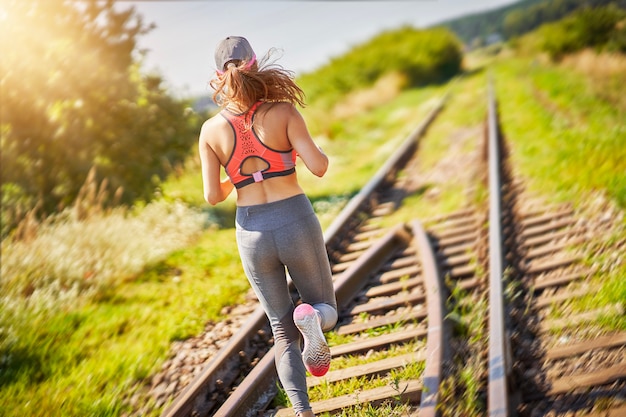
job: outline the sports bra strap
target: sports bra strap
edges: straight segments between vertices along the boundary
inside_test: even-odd
[[[275,150],[265,145],[257,136],[252,125],[256,111],[263,102],[259,100],[244,114],[235,114],[227,110],[220,112],[231,125],[234,133],[234,145],[232,153],[225,166],[226,173],[237,189],[270,178],[289,175],[295,172],[296,153],[293,148],[286,151]],[[247,158],[257,158],[267,162],[267,168],[246,175],[240,171]]]

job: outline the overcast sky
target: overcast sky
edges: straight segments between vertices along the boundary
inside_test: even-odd
[[[155,23],[157,27],[139,40],[139,47],[149,49],[144,68],[151,71],[155,70],[162,75],[171,91],[181,96],[209,94],[208,82],[215,69],[214,52],[216,44],[226,36],[235,35],[247,37],[258,56],[262,56],[271,48],[278,48],[283,51],[278,63],[296,73],[311,71],[327,62],[332,57],[346,52],[353,46],[364,42],[382,31],[408,25],[418,28],[423,28],[450,18],[495,8],[516,2],[516,0],[415,0],[393,1],[312,1],[286,0],[279,1],[251,0],[219,1],[213,0],[169,1],[165,0],[145,1],[119,1],[119,7],[126,8],[133,5],[147,23]]]

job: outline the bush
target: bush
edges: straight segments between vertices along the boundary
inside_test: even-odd
[[[461,46],[457,38],[447,29],[439,28],[420,30],[408,27],[396,30],[384,32],[364,44],[358,45],[344,55],[333,59],[327,64],[314,72],[301,76],[298,81],[307,93],[308,101],[329,109],[343,96],[356,90],[373,86],[377,80],[390,73],[401,74],[407,78],[409,88],[446,80],[458,73],[461,68],[462,58]]]
[[[538,32],[540,49],[545,52],[554,60],[559,60],[565,55],[590,47],[599,51],[608,50],[626,52],[626,12],[611,6],[592,9],[590,8],[583,9],[558,22],[542,26]]]
[[[155,185],[166,177],[172,167],[184,161],[194,143],[201,120],[187,109],[187,103],[169,96],[158,75],[141,75],[139,65],[134,62],[137,38],[150,30],[133,10],[118,11],[113,1],[99,2],[85,2],[30,0],[8,2],[1,12],[6,15],[0,27],[0,50],[4,51],[0,61],[2,117],[0,121],[0,183],[2,195],[2,238],[6,236],[25,214],[35,212],[41,217],[60,212],[75,200],[90,170],[94,169],[96,183],[105,183],[108,190],[117,194],[116,202],[131,204],[138,200],[148,201],[153,197]]]

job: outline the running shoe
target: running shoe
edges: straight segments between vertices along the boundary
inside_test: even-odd
[[[322,330],[319,315],[311,305],[304,303],[295,308],[293,316],[295,324],[302,334],[304,339],[304,348],[302,354],[303,361],[307,370],[314,376],[322,376],[326,374],[330,367],[330,362],[331,358],[330,351]]]

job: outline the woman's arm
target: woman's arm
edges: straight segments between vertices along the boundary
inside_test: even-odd
[[[294,106],[290,105],[287,129],[288,138],[291,144],[305,164],[308,169],[316,176],[321,177],[326,173],[328,166],[328,158],[317,144],[313,140],[309,132],[303,117]]]
[[[219,159],[208,143],[209,131],[206,121],[201,130],[199,141],[199,152],[201,164],[204,198],[209,204],[214,205],[225,200],[232,191],[234,187],[228,178],[221,180],[220,176],[221,166]]]

